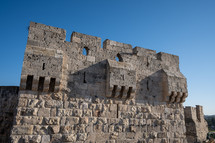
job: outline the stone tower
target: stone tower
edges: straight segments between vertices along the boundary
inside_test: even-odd
[[[20,142],[39,142],[43,143],[72,142],[82,143],[86,142],[107,143],[137,142],[142,143],[146,142],[153,143],[187,143],[185,121],[183,103],[187,96],[187,83],[185,78],[179,69],[179,60],[178,56],[146,49],[139,47],[132,48],[131,44],[125,44],[110,40],[105,40],[101,48],[101,38],[74,32],[72,34],[70,42],[65,41],[66,33],[64,29],[57,28],[37,23],[31,22],[30,24],[27,44],[23,64],[18,101],[17,111],[11,133],[11,141],[15,143]]]
[[[185,115],[186,134],[188,142],[200,142],[204,140],[207,136],[206,132],[207,133],[208,132],[207,123],[204,118],[203,109],[203,107],[198,105],[197,105],[195,109],[195,107],[191,107],[189,106],[185,107],[184,111]]]

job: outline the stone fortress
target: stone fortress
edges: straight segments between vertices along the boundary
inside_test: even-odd
[[[174,55],[155,51],[138,47],[132,48],[131,45],[109,40],[103,41],[103,49],[101,46],[101,38],[73,32],[71,38],[71,42],[65,41],[66,33],[64,29],[49,26],[42,24],[30,22],[28,38],[24,58],[21,78],[20,87],[0,87],[0,142],[4,143],[8,142],[17,143],[123,143],[189,143],[202,142],[206,139],[206,135],[208,131],[206,122],[204,116],[202,106],[190,107],[183,107],[183,103],[188,95],[186,79],[180,71],[179,66],[179,57]]]

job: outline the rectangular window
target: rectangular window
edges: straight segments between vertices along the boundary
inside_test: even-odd
[[[44,85],[45,77],[40,77],[39,80],[38,87],[38,91],[42,92],[44,87]]]
[[[33,76],[34,75],[28,75],[27,77],[26,86],[26,90],[32,90]]]
[[[49,88],[49,92],[54,92],[55,87],[55,83],[56,79],[55,78],[51,78],[50,81]]]

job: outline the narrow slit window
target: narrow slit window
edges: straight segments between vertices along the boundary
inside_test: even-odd
[[[132,90],[132,87],[129,87],[129,89],[127,93],[127,98],[130,98]]]
[[[120,94],[120,98],[122,98],[125,88],[125,86],[122,86],[121,89]]]
[[[39,80],[38,87],[38,91],[42,92],[44,87],[44,85],[45,77],[40,77]]]
[[[149,92],[149,82],[148,79],[146,85],[147,83],[147,89]]]
[[[26,86],[26,90],[32,90],[33,79],[33,75],[28,75],[27,77]]]
[[[50,81],[49,88],[49,92],[54,92],[56,79],[55,78],[51,78]]]
[[[45,70],[45,63],[43,63],[42,70]]]
[[[82,53],[83,55],[87,56],[89,54],[89,50],[88,47],[84,47]]]
[[[112,97],[115,97],[117,88],[119,86],[115,85],[114,86],[112,92]]]
[[[86,80],[86,72],[84,72],[84,79],[83,83],[87,83]]]

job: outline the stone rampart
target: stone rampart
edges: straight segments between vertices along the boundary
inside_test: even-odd
[[[51,143],[64,142],[89,143],[93,142],[100,143],[114,143],[137,142],[142,143],[146,142],[151,143],[187,143],[183,103],[188,95],[186,78],[182,74],[179,69],[179,60],[178,56],[160,52],[138,47],[132,48],[131,45],[106,39],[103,43],[103,49],[101,46],[101,38],[74,32],[72,34],[70,42],[65,41],[66,33],[67,32],[63,29],[32,22],[30,24],[27,44],[24,57],[21,79],[17,110],[11,135],[11,140],[13,143],[22,142]]]
[[[198,105],[195,107],[186,106],[184,110],[185,114],[185,121],[186,129],[186,134],[188,142],[199,143],[200,143],[206,139],[208,131],[208,128],[206,120],[204,119],[203,108],[202,106]]]

